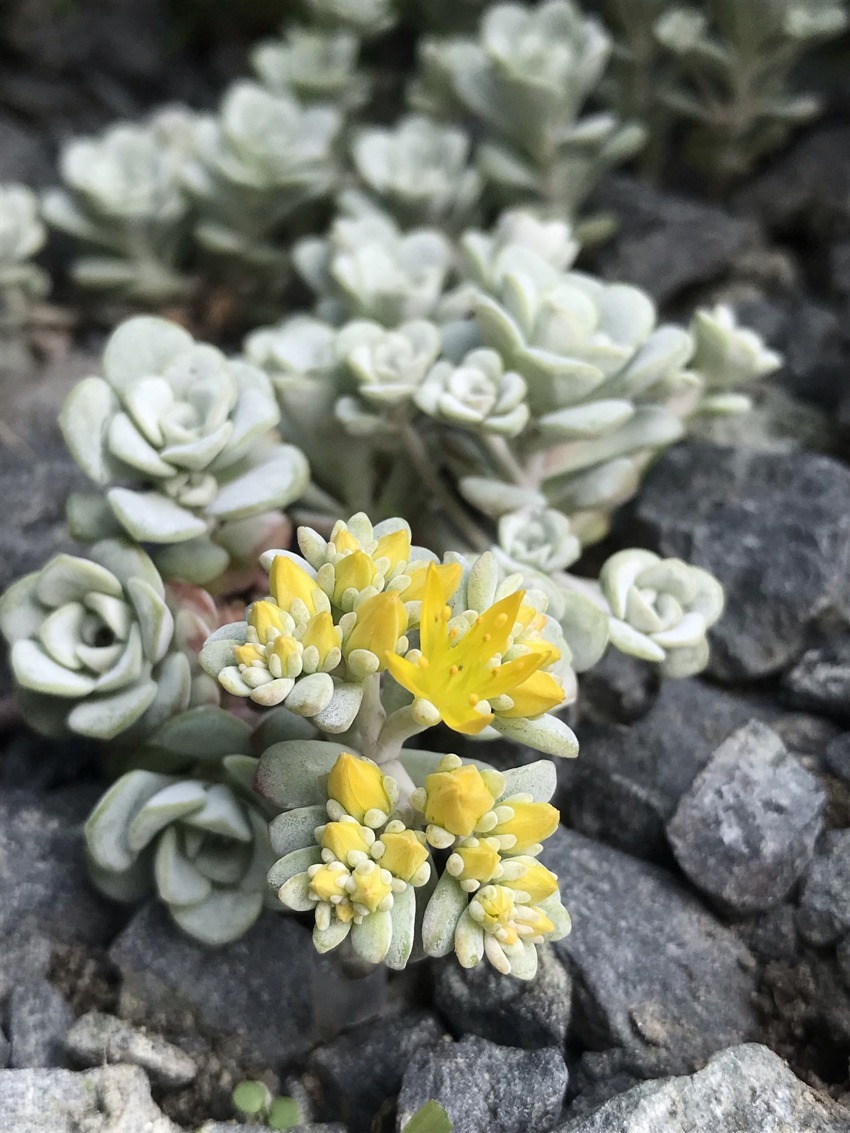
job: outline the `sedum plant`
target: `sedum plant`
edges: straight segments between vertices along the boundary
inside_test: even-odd
[[[702,4],[681,4],[671,0],[605,0],[605,11],[620,39],[614,71],[618,105],[626,105],[652,128],[656,166],[660,164],[669,132],[680,122],[688,128],[687,149],[691,163],[723,183],[748,173],[760,158],[781,146],[794,129],[820,112],[818,97],[793,92],[792,75],[801,58],[814,46],[842,33],[848,25],[847,7],[839,0],[752,0],[744,5],[736,0],[707,0]]]
[[[43,198],[43,214],[50,224],[77,239],[84,253],[72,267],[75,282],[108,297],[152,306],[184,297],[190,283],[183,269],[189,226],[190,203],[180,174],[195,146],[196,117],[184,108],[168,108],[156,114],[146,123],[113,125],[99,137],[72,140],[63,150],[60,169],[66,188],[48,191]]]
[[[9,643],[11,668],[20,690],[20,707],[26,719],[39,731],[57,737],[71,732],[101,740],[128,739],[148,730],[198,700],[217,698],[203,682],[193,682],[192,663],[175,628],[175,617],[160,575],[147,555],[128,541],[105,540],[92,547],[89,559],[59,553],[43,568],[18,580],[0,597],[0,629]]]
[[[0,184],[0,332],[17,330],[25,321],[31,302],[44,295],[50,286],[45,272],[31,261],[40,250],[45,242],[45,228],[40,218],[38,200],[34,193],[25,186],[17,184]]]
[[[420,74],[411,91],[410,102],[418,109],[448,118],[471,115],[482,135],[476,153],[479,169],[494,198],[503,203],[539,202],[558,215],[574,218],[604,172],[632,156],[643,145],[643,129],[604,111],[581,116],[584,105],[601,80],[610,53],[611,39],[599,21],[585,15],[569,0],[548,0],[533,9],[514,3],[495,4],[484,11],[477,37],[425,38],[420,52]]]
[[[264,372],[243,362],[229,360],[214,347],[197,343],[187,331],[162,319],[140,315],[123,323],[111,336],[103,354],[104,377],[88,377],[72,390],[59,417],[63,434],[74,459],[103,492],[70,499],[69,525],[76,537],[91,541],[121,531],[140,543],[153,546],[155,559],[166,577],[205,583],[220,577],[231,564],[244,561],[280,524],[278,509],[292,502],[303,490],[309,475],[306,461],[299,449],[281,443],[275,430],[280,416],[271,385]]]
[[[356,33],[345,31],[326,31],[297,25],[284,30],[280,38],[261,42],[251,52],[251,62],[257,76],[266,88],[276,94],[295,94],[302,104],[319,103],[335,104],[348,110],[358,107],[368,95],[369,85],[358,64],[360,42]]]

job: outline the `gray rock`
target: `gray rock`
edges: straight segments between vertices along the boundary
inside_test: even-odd
[[[321,1001],[332,998],[337,988],[344,994],[346,981],[336,972],[330,959],[316,954],[305,926],[288,917],[266,914],[240,941],[211,951],[182,934],[161,906],[152,902],[138,911],[108,953],[123,975],[120,1015],[130,1018],[143,1017],[158,1029],[195,1026],[242,1037],[254,1053],[268,1064],[283,1063],[306,1053],[319,1036]],[[379,997],[361,1006],[363,1018],[380,1009]]]
[[[659,683],[657,667],[610,648],[600,662],[580,677],[580,695],[579,704],[582,720],[605,724],[609,723],[630,724],[644,716],[650,709],[658,693]]]
[[[36,131],[27,128],[4,114],[0,119],[0,183],[13,182],[21,182],[34,186],[45,186],[55,180],[54,164],[50,152],[43,139]]]
[[[712,1058],[708,1065],[693,1076],[646,1082],[615,1098],[591,1115],[567,1122],[556,1133],[718,1133],[722,1130],[737,1133],[846,1133],[850,1126],[850,1112],[825,1095],[819,1094],[796,1078],[784,1061],[767,1048],[756,1044],[746,1044],[724,1051]]]
[[[645,288],[658,302],[665,302],[693,285],[709,282],[724,274],[739,255],[758,241],[759,229],[749,220],[733,216],[723,208],[662,191],[625,176],[612,176],[605,180],[596,199],[597,205],[618,217],[619,227],[614,237],[597,256],[605,278],[622,279]]]
[[[46,1068],[64,1066],[66,1062],[63,1040],[74,1019],[73,1012],[59,991],[42,977],[20,982],[11,993],[7,1008],[7,1022],[11,1047],[10,1066],[14,1068]]]
[[[435,1004],[456,1034],[475,1034],[503,1045],[531,1049],[564,1046],[570,1017],[571,985],[567,972],[547,945],[538,948],[539,964],[536,978],[529,982],[505,978],[484,962],[473,969],[465,969],[454,963],[446,963],[438,967],[435,985]]]
[[[66,1035],[65,1046],[75,1063],[83,1067],[91,1067],[112,1063],[123,1063],[142,1067],[155,1084],[165,1089],[179,1088],[193,1081],[197,1074],[197,1067],[193,1059],[179,1048],[156,1035],[149,1035],[110,1015],[93,1011],[81,1017]]]
[[[690,442],[670,449],[652,469],[635,507],[641,536],[653,549],[666,556],[677,556],[712,571],[726,588],[727,608],[712,632],[711,672],[721,679],[732,681],[766,676],[794,663],[803,653],[813,629],[846,621],[850,608],[850,470],[837,461],[821,455],[764,453]]]
[[[838,968],[846,989],[850,990],[850,934],[847,934],[839,943],[836,949],[836,957]],[[0,1061],[2,1061],[2,1053],[0,1053]]]
[[[830,640],[826,645],[806,651],[794,667],[782,678],[787,700],[794,705],[845,721],[850,720],[850,636]]]
[[[797,960],[800,949],[800,944],[796,929],[796,909],[790,904],[784,904],[768,910],[750,922],[739,927],[739,931],[751,951],[762,959],[769,961],[782,961],[790,964]]]
[[[369,1133],[376,1115],[384,1104],[398,1094],[406,1068],[415,1051],[433,1046],[443,1038],[444,1029],[433,1015],[424,1011],[386,1020],[379,1026],[369,1023],[347,1031],[328,1045],[318,1047],[309,1058],[307,1071],[317,1084],[315,1099],[318,1116],[328,1119],[343,1119],[353,1133]]]
[[[833,945],[850,927],[850,830],[827,831],[822,838],[802,888],[797,919],[798,931],[807,942],[816,946]]]
[[[15,936],[25,939],[31,931],[40,930],[49,938],[66,942],[77,941],[90,944],[104,944],[112,937],[121,915],[115,905],[98,896],[89,882],[84,860],[82,826],[100,794],[100,785],[92,784],[41,796],[24,790],[5,791],[0,798],[0,940]]]
[[[0,1070],[0,1115],[3,1121],[2,1128],[10,1133],[180,1133],[179,1128],[164,1116],[151,1097],[149,1083],[143,1071],[137,1067],[115,1066],[79,1072],[58,1069],[44,1070]]]
[[[676,860],[689,879],[724,910],[745,916],[780,903],[809,864],[823,826],[824,793],[818,782],[787,750],[776,733],[759,721],[751,721],[724,741],[679,804],[666,828]]]
[[[828,769],[844,781],[850,784],[850,732],[845,732],[831,739],[825,750],[825,758]]]
[[[631,726],[583,724],[580,731],[582,745],[580,759],[558,761],[559,791],[557,801],[570,825],[590,837],[605,841],[634,855],[663,862],[671,860],[664,827],[682,796],[725,738],[755,714],[753,704],[696,680],[665,681],[651,710]]]
[[[0,1028],[0,1069],[4,1069],[8,1064],[9,1058],[11,1051],[11,1046],[2,1028]]]
[[[50,966],[53,946],[49,937],[34,929],[27,921],[20,930],[0,939],[0,1000],[4,999],[20,982],[46,977]]]
[[[542,860],[560,876],[563,899],[572,917],[573,931],[553,948],[571,972],[574,987],[572,1032],[583,1045],[598,1050],[617,1046],[645,1052],[663,1053],[666,1072],[686,1072],[719,1049],[745,1040],[755,1033],[757,1022],[752,1002],[755,985],[754,959],[732,931],[720,924],[668,870],[638,860],[562,827],[547,843]]]
[[[497,1045],[479,1037],[469,1036],[456,1043],[446,1042],[416,1051],[407,1068],[398,1102],[398,1130],[403,1130],[406,1123],[426,1101],[434,1099],[445,1108],[453,1122],[454,1133],[546,1133],[559,1118],[568,1082],[567,1070],[560,1049],[523,1051]]]

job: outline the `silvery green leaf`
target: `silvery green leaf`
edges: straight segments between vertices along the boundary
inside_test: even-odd
[[[349,935],[351,928],[351,922],[344,922],[337,920],[332,920],[328,928],[323,930],[315,926],[312,935],[313,943],[318,953],[323,954],[339,946]]]
[[[369,963],[378,964],[383,962],[391,945],[393,926],[391,913],[378,911],[367,915],[360,924],[355,923],[352,928],[350,937],[354,952]]]
[[[358,683],[339,683],[335,685],[332,697],[325,707],[311,716],[311,721],[316,728],[328,734],[338,734],[347,731],[353,724],[360,708],[363,696],[363,685]]]
[[[277,816],[271,823],[269,829],[270,840],[273,851],[282,858],[296,849],[305,848],[315,843],[315,829],[328,821],[327,811],[323,805],[316,805],[290,810]]]
[[[101,867],[88,856],[87,865],[92,882],[104,895],[113,900],[125,903],[136,903],[148,895],[154,888],[151,865],[148,855],[143,855],[134,861],[128,869],[122,872]]]
[[[226,710],[212,706],[200,706],[173,717],[160,726],[151,738],[149,743],[176,753],[197,759],[217,759],[229,754],[249,752],[251,729],[248,723]]]
[[[10,644],[36,635],[44,618],[44,610],[36,600],[37,584],[40,572],[33,572],[22,577],[12,584],[0,597],[0,630]]]
[[[680,679],[694,676],[703,670],[708,663],[710,650],[707,638],[693,645],[676,648],[668,651],[664,659],[661,663],[661,670],[664,675],[676,679]]]
[[[389,948],[383,961],[386,966],[394,970],[402,970],[407,964],[412,952],[415,939],[417,890],[412,885],[408,885],[402,892],[394,894],[393,908],[390,912],[391,926],[391,939]]]
[[[309,478],[309,467],[302,453],[292,446],[281,446],[274,450],[272,457],[221,486],[218,495],[206,510],[210,516],[222,519],[236,519],[278,507],[285,507],[298,497],[305,488]]]
[[[289,878],[278,890],[278,899],[286,909],[296,912],[308,912],[315,909],[316,903],[311,895],[310,886],[310,879],[307,873],[301,873]]]
[[[138,852],[130,847],[127,836],[129,826],[132,819],[149,800],[174,781],[170,777],[143,770],[134,770],[123,776],[103,795],[87,820],[84,832],[88,851],[95,865],[105,872],[124,873],[132,868]]]
[[[563,589],[561,608],[559,612],[558,619],[572,656],[572,666],[577,673],[587,672],[602,658],[609,641],[609,619],[605,611],[589,598],[573,590]]]
[[[250,842],[252,838],[252,831],[242,806],[227,785],[215,783],[207,787],[203,807],[186,815],[183,822],[186,827],[198,829],[217,836],[245,843]]]
[[[620,427],[634,415],[634,405],[629,400],[601,399],[585,405],[558,410],[541,416],[537,422],[537,426],[545,436],[567,439],[577,439],[597,437]]]
[[[70,393],[59,415],[59,421],[65,441],[72,456],[88,476],[97,483],[106,484],[115,474],[113,461],[106,443],[107,427],[118,406],[118,401],[107,382],[100,378],[92,377],[82,380]]]
[[[285,706],[263,712],[263,717],[254,732],[254,745],[257,751],[263,751],[275,744],[285,741],[317,739],[315,726],[312,721],[288,712]]]
[[[612,617],[609,621],[609,631],[611,644],[620,651],[642,659],[657,662],[663,661],[666,655],[665,650],[655,643],[651,637],[636,630],[627,623]]]
[[[202,585],[213,581],[221,577],[229,567],[231,558],[227,550],[213,541],[208,536],[204,535],[177,543],[158,547],[155,552],[155,558],[158,569],[164,577]]]
[[[314,717],[328,707],[334,695],[335,687],[333,680],[328,673],[313,673],[298,680],[286,699],[286,706],[289,711],[307,717]]]
[[[533,763],[503,771],[505,782],[503,797],[510,797],[519,793],[527,793],[533,796],[534,801],[548,802],[554,794],[557,784],[557,773],[555,764],[548,760],[540,760]]]
[[[228,779],[232,785],[240,789],[247,795],[253,795],[253,784],[259,761],[257,757],[239,754],[231,754],[223,757],[222,766]]]
[[[269,889],[276,894],[280,887],[296,875],[306,872],[310,866],[321,863],[321,852],[318,846],[310,846],[292,852],[274,862],[267,874],[267,884]]]
[[[522,953],[510,956],[511,975],[518,979],[527,981],[533,979],[537,973],[538,961],[537,949],[535,945],[524,943]]]
[[[11,665],[16,681],[24,687],[35,691],[62,697],[74,698],[89,695],[94,689],[96,682],[92,676],[70,670],[54,661],[41,647],[31,640],[23,639],[14,643],[10,656]]]
[[[174,920],[183,931],[203,943],[212,946],[220,946],[233,942],[245,934],[257,920],[263,908],[263,893],[247,893],[230,889],[214,890],[208,898],[199,904],[186,906],[170,905],[169,910]]]
[[[454,935],[454,949],[461,967],[468,968],[476,967],[484,957],[484,932],[480,925],[471,917],[467,907],[459,918]]]
[[[144,713],[128,732],[121,742],[135,742],[137,728],[142,734],[140,738],[146,737],[149,732],[159,727],[164,721],[177,714],[184,712],[188,707],[193,690],[193,681],[189,659],[185,653],[175,652],[167,655],[153,671],[152,676],[156,683],[156,695]]]
[[[424,786],[426,777],[437,770],[439,764],[444,757],[444,753],[438,753],[405,747],[400,751],[399,760],[411,778],[416,787]],[[470,763],[481,769],[486,769],[490,766],[486,762],[474,759],[465,759],[464,763]]]
[[[554,925],[555,929],[554,934],[549,938],[556,941],[568,935],[571,930],[571,921],[568,911],[563,905],[559,892],[540,902],[538,906]],[[544,865],[545,863],[545,851],[544,853]]]
[[[39,574],[36,586],[36,594],[39,601],[49,607],[57,607],[67,602],[82,601],[91,593],[104,593],[119,599],[122,595],[121,582],[110,570],[96,562],[61,553],[51,559]]]
[[[66,514],[69,532],[74,539],[89,543],[99,540],[123,536],[123,531],[103,495],[72,492],[69,496],[66,505]]]
[[[255,784],[256,793],[283,809],[326,804],[326,778],[339,755],[345,751],[351,752],[351,747],[318,740],[297,740],[278,743],[267,749],[261,756]]]
[[[496,480],[475,476],[465,476],[459,480],[458,487],[464,498],[479,510],[492,517],[496,518],[507,513],[525,508],[541,508],[546,506],[546,498],[538,489],[522,487]]]
[[[141,542],[166,543],[191,539],[204,534],[207,527],[203,520],[158,492],[139,492],[121,488],[111,488],[107,494],[109,504],[120,523],[133,538]]]
[[[141,629],[142,643],[145,655],[151,662],[155,663],[163,658],[171,642],[174,628],[174,618],[160,594],[142,579],[132,578],[127,582],[126,592],[132,603]]]
[[[146,847],[158,833],[173,822],[201,809],[205,802],[205,788],[203,782],[192,780],[171,781],[155,795],[148,799],[131,820],[127,832],[127,843],[131,850],[137,853]]]
[[[112,387],[120,393],[130,389],[141,380],[164,372],[174,357],[193,346],[194,342],[190,333],[176,324],[151,316],[137,316],[122,323],[109,339],[103,355],[103,365],[106,378]]]
[[[534,719],[495,717],[491,725],[500,733],[513,741],[526,745],[546,754],[561,757],[572,758],[578,755],[578,741],[568,725],[555,716],[547,714]]]
[[[459,920],[468,907],[469,896],[461,887],[459,882],[447,872],[444,872],[437,883],[425,911],[422,929],[422,942],[427,956],[440,957],[448,955],[453,950],[455,930]]]
[[[157,843],[154,860],[155,875],[158,892],[161,899],[170,905],[186,906],[196,904],[206,899],[212,891],[212,884],[183,853],[180,847],[178,830],[172,826],[164,830]]]
[[[489,608],[496,600],[496,592],[498,584],[501,580],[501,572],[496,559],[492,552],[485,552],[476,559],[471,568],[466,583],[466,603],[468,608],[479,611],[483,611]]]

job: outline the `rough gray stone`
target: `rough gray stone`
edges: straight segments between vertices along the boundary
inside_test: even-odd
[[[827,946],[835,943],[850,927],[850,830],[827,831],[820,842],[802,888],[797,919],[798,931],[807,942],[816,946]]]
[[[562,827],[548,842],[541,859],[560,876],[562,894],[573,921],[572,933],[553,947],[573,975],[573,1033],[580,1042],[593,1049],[620,1047],[664,1053],[666,1072],[687,1072],[715,1051],[750,1038],[758,1025],[752,1002],[755,986],[754,959],[734,933],[719,923],[678,879],[664,869],[638,860]]]
[[[846,782],[850,783],[850,732],[845,732],[831,739],[825,748],[825,758],[828,769]]]
[[[747,945],[754,954],[767,961],[782,961],[789,964],[795,962],[799,955],[800,945],[796,929],[796,909],[790,904],[783,904],[767,911],[739,929]]]
[[[329,1044],[315,1049],[308,1062],[308,1072],[318,1085],[318,1095],[314,1098],[318,1116],[328,1119],[343,1119],[353,1133],[369,1133],[377,1113],[386,1102],[398,1094],[406,1068],[414,1052],[439,1043],[445,1030],[431,1013],[419,1012],[383,1021],[379,1026],[370,1022],[346,1032]]]
[[[115,905],[98,896],[90,884],[84,860],[82,826],[100,794],[100,785],[92,784],[38,796],[25,790],[10,790],[0,795],[0,940],[18,935],[25,939],[33,930],[40,930],[49,938],[65,942],[77,941],[90,944],[103,944],[112,937],[121,915]]]
[[[197,1074],[197,1067],[193,1059],[179,1048],[156,1035],[149,1035],[110,1015],[93,1011],[81,1017],[66,1035],[65,1046],[75,1063],[86,1068],[111,1063],[123,1063],[142,1067],[155,1084],[165,1089],[177,1088],[193,1081]]]
[[[712,632],[711,672],[721,679],[733,681],[767,676],[794,663],[802,654],[814,629],[846,621],[850,606],[850,469],[832,458],[804,453],[783,454],[758,452],[699,443],[686,443],[669,450],[650,472],[635,509],[641,539],[664,556],[676,556],[712,571],[726,589],[727,608]]]
[[[11,1046],[2,1028],[0,1028],[0,1069],[4,1069],[8,1065],[9,1057],[11,1050]]]
[[[20,982],[12,991],[7,1007],[7,1022],[11,1047],[10,1066],[14,1068],[46,1068],[64,1066],[66,1062],[63,1040],[74,1019],[73,1012],[59,991],[42,977]]]
[[[147,1078],[140,1068],[127,1066],[115,1066],[79,1072],[58,1069],[42,1070],[0,1070],[0,1115],[4,1132],[15,1133],[180,1133],[179,1128],[163,1115],[152,1099]]]
[[[796,1078],[784,1061],[766,1047],[754,1043],[734,1047],[715,1056],[704,1069],[690,1077],[682,1077],[644,1083],[610,1101],[591,1115],[567,1122],[556,1133],[718,1133],[725,1131],[739,1133],[846,1133],[850,1126],[850,1112],[825,1095],[819,1094]]]
[[[330,959],[316,954],[305,926],[288,917],[265,914],[245,936],[235,943],[211,951],[186,936],[174,925],[161,905],[152,902],[139,910],[111,948],[110,957],[123,975],[121,1015],[137,1017],[140,1003],[174,1025],[185,1026],[187,1021],[206,1029],[241,1036],[251,1049],[269,1064],[283,1063],[306,1053],[320,1036],[320,1005],[346,983],[336,972]],[[381,1008],[379,999],[361,1005],[362,1017],[369,1017]]]
[[[523,1051],[497,1045],[479,1037],[469,1036],[456,1043],[446,1042],[416,1051],[407,1068],[398,1102],[398,1131],[403,1130],[406,1123],[426,1101],[434,1099],[445,1108],[453,1122],[453,1133],[546,1133],[559,1118],[568,1082],[567,1070],[560,1049]]]
[[[603,724],[613,723],[630,724],[644,716],[650,710],[658,692],[659,682],[658,667],[610,648],[600,662],[580,677],[580,698],[579,702],[582,720]]]
[[[702,891],[725,910],[745,916],[781,903],[808,864],[823,826],[825,795],[817,780],[789,753],[776,733],[759,721],[751,721],[724,741],[681,801],[667,828],[674,855],[685,874]]]
[[[783,685],[788,701],[793,705],[845,721],[850,720],[850,636],[830,640],[826,645],[806,651],[791,671],[784,676]]]
[[[503,1045],[531,1049],[563,1046],[570,1018],[571,986],[569,976],[550,948],[544,945],[538,948],[539,964],[536,978],[529,982],[505,978],[484,962],[473,969],[465,969],[454,963],[445,963],[437,969],[435,987],[435,1004],[456,1034],[475,1034]]]
[[[626,176],[611,176],[605,180],[597,197],[597,205],[617,216],[620,225],[614,237],[600,252],[598,257],[603,274],[608,278],[623,279],[644,288],[659,302],[665,302],[689,287],[714,280],[726,272],[735,259],[758,241],[758,227],[749,220],[733,216],[723,208],[662,191]]]
[[[581,726],[581,758],[558,762],[559,791],[557,801],[571,826],[590,837],[602,840],[635,855],[663,862],[671,860],[664,827],[682,796],[725,738],[757,713],[752,703],[696,680],[665,681],[650,712],[630,726],[589,724]]]

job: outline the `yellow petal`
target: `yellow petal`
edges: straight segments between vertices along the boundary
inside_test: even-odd
[[[348,864],[348,854],[352,851],[368,853],[372,839],[366,840],[370,831],[354,822],[330,822],[324,828],[321,839],[321,845],[323,849],[329,849],[337,860]]]
[[[500,863],[500,856],[497,850],[491,845],[482,841],[476,846],[459,846],[454,852],[459,855],[463,862],[463,872],[457,876],[459,880],[474,880],[484,885],[491,881]]]
[[[386,655],[395,649],[397,642],[407,628],[407,613],[403,603],[396,592],[389,591],[373,596],[356,608],[357,621],[345,644],[346,655],[356,649],[366,649],[378,656],[382,669],[386,666]]]
[[[506,651],[525,591],[518,591],[499,601],[479,615],[474,624],[461,640],[456,648],[463,651],[464,655],[489,660],[496,654],[501,654]]]
[[[383,536],[378,540],[372,557],[376,559],[385,558],[389,560],[391,569],[395,567],[400,563],[406,561],[410,558],[411,544],[409,532],[403,528]]]
[[[384,775],[376,765],[366,760],[344,752],[337,759],[329,775],[328,784],[328,792],[329,798],[339,803],[349,815],[362,822],[367,812],[374,809],[387,814],[391,811],[391,804],[383,784]]]
[[[331,870],[328,866],[324,866],[315,873],[310,882],[310,889],[318,899],[329,902],[331,897],[345,894],[344,886],[349,876],[348,870]]]
[[[292,658],[296,657],[300,658],[301,650],[301,645],[296,639],[288,635],[279,635],[270,648],[271,653],[275,654],[281,661],[282,672],[284,676],[288,676],[290,663]],[[298,670],[300,673],[300,665]]]
[[[329,612],[324,611],[312,617],[302,638],[302,644],[305,649],[313,645],[318,651],[321,664],[331,651],[339,648],[339,633]]]
[[[273,559],[270,571],[270,586],[272,594],[280,608],[288,612],[296,598],[301,600],[312,615],[316,613],[314,593],[318,587],[315,580],[305,571],[285,555],[278,555]]]
[[[516,838],[515,844],[504,852],[512,854],[522,854],[547,838],[557,830],[560,820],[559,811],[549,803],[537,802],[509,802],[503,805],[510,806],[514,813],[512,818],[500,824],[488,833],[495,836],[512,835]]]
[[[503,884],[513,889],[527,893],[532,904],[536,904],[541,901],[558,892],[558,877],[536,859],[532,858],[524,858],[523,863],[526,867],[525,871],[519,878],[512,880],[502,880]]]
[[[263,644],[267,644],[269,631],[273,629],[281,633],[286,632],[281,616],[281,610],[276,603],[266,600],[254,602],[248,614],[248,624],[256,630],[259,640]]]
[[[425,816],[428,823],[434,824],[457,836],[465,837],[471,835],[479,821],[494,805],[494,799],[477,767],[467,764],[453,770],[433,773],[426,778],[426,797]]]
[[[408,883],[428,859],[429,853],[425,845],[411,829],[397,832],[383,834],[380,840],[385,847],[385,852],[381,857],[379,863],[381,867],[387,869],[394,876]]]
[[[264,661],[264,653],[260,651],[256,645],[250,644],[234,646],[234,653],[238,664],[250,665],[256,661]]]
[[[345,591],[351,588],[360,591],[371,585],[376,573],[374,563],[370,556],[361,550],[357,550],[343,558],[335,564],[334,600],[338,606]]]
[[[362,905],[370,912],[375,912],[380,904],[392,893],[391,883],[384,879],[381,868],[376,867],[368,871],[355,870],[352,875],[356,885],[355,889],[349,892],[351,902],[356,905]]]
[[[335,529],[332,537],[332,541],[338,553],[342,553],[348,551],[352,552],[362,550],[362,546],[359,540],[350,531],[344,524],[341,524],[338,529]]]
[[[441,585],[444,603],[448,601],[457,589],[462,577],[462,567],[459,563],[439,564],[427,563],[423,561],[416,561],[408,565],[404,573],[412,580],[407,588],[401,592],[400,596],[404,602],[421,601],[424,596],[426,579],[431,568],[436,571]]]
[[[519,685],[511,690],[509,694],[514,703],[511,709],[497,714],[510,718],[519,717],[534,718],[560,705],[565,697],[564,689],[558,681],[549,673],[538,670]]]

